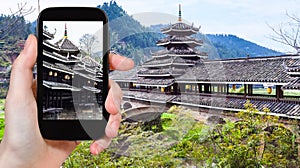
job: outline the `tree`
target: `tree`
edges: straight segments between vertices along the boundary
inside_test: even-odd
[[[271,39],[278,42],[292,47],[296,50],[299,55],[300,53],[300,18],[296,15],[292,15],[288,13],[286,13],[286,15],[288,18],[289,19],[288,22],[279,24],[277,27],[272,26],[268,25],[275,34],[274,36],[271,36]]]
[[[297,154],[297,146],[295,142],[297,135],[293,134],[299,131],[297,123],[292,123],[295,127],[289,130],[284,124],[280,123],[279,117],[268,115],[269,111],[266,107],[264,110],[265,114],[256,114],[260,111],[248,100],[245,106],[246,109],[236,114],[239,119],[238,122],[228,121],[224,124],[217,125],[208,132],[208,138],[201,144],[203,145],[193,147],[193,157],[195,157],[199,163],[204,163],[211,166],[216,165],[220,167],[263,167],[261,166],[270,167],[298,167],[299,161]]]
[[[98,41],[96,37],[94,35],[90,34],[85,34],[78,40],[80,41],[80,45],[82,49],[83,50],[88,54],[86,55],[92,56],[93,52],[96,48],[96,45]]]
[[[29,31],[28,26],[25,21],[24,16],[28,15],[34,12],[35,10],[32,6],[27,9],[26,7],[27,3],[26,2],[24,3],[19,3],[17,4],[18,8],[16,12],[13,12],[10,8],[11,14],[10,16],[1,16],[0,25],[0,40],[3,40],[9,36],[13,34],[18,34],[19,36],[20,31]]]

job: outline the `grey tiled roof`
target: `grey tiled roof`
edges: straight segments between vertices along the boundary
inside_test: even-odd
[[[101,64],[91,57],[90,56],[86,56],[81,59],[81,60],[85,65],[93,67],[97,67],[101,66]]]
[[[185,69],[178,69],[174,68],[174,69],[169,68],[153,69],[141,68],[143,69],[141,69],[137,72],[138,76],[148,76],[150,75],[155,77],[164,76],[171,76],[176,77],[181,75],[185,73]]]
[[[59,46],[60,50],[64,50],[71,51],[79,52],[79,50],[77,46],[72,43],[69,39],[64,37],[65,38],[63,38],[57,42],[56,41],[55,45]]]
[[[210,97],[198,95],[181,95],[176,97],[176,98],[171,101],[176,102],[181,102],[193,104],[198,105],[202,105],[216,107],[235,109],[244,109],[244,104],[245,104],[247,100],[246,99],[238,98],[232,98]],[[256,100],[250,100],[250,103],[254,105],[258,110],[262,112],[264,107],[265,108],[269,108],[271,113],[280,114],[284,114],[288,116],[300,116],[300,105],[298,104],[283,102],[270,101],[264,100],[266,101]]]
[[[199,59],[194,59],[196,60],[191,59],[187,59],[179,57],[166,57],[159,59],[157,58],[153,58],[143,63],[145,64],[141,65],[144,67],[146,66],[150,67],[149,66],[157,67],[159,65],[163,65],[168,64],[166,65],[183,64],[189,64],[194,65],[200,62],[201,61],[203,60]]]
[[[202,82],[200,81],[215,82],[248,82],[271,83],[287,83],[291,82],[297,78],[290,76],[287,72],[284,66],[283,67],[284,62],[290,61],[296,59],[296,62],[300,58],[296,57],[295,59],[289,56],[283,56],[277,57],[243,59],[212,61],[207,60],[199,63],[192,67],[185,66],[184,69],[176,69],[183,75],[175,78],[176,81],[195,81]],[[143,68],[139,71],[136,69],[132,71],[128,72],[120,72],[119,76],[118,74],[113,75],[113,79],[117,80],[120,79],[124,80],[129,79],[136,79],[136,73],[138,72],[141,74],[157,74],[157,76],[162,73],[166,74],[170,74],[170,69],[151,69]],[[145,64],[151,64],[152,61],[150,61]],[[154,64],[159,62],[153,62]]]
[[[195,48],[193,47],[199,46],[203,44],[203,41],[201,40],[196,39],[192,37],[186,36],[169,36],[165,38],[157,41],[157,45],[161,45],[165,46],[171,44],[186,44],[190,47]]]
[[[186,55],[198,55],[207,56],[207,54],[203,52],[200,52],[195,49],[179,48],[174,48],[174,47],[169,50],[165,49],[166,50],[161,50],[155,53],[153,53],[153,56],[167,55],[167,54],[171,55],[175,55],[175,54],[179,56]]]
[[[199,30],[200,29],[192,26],[194,25],[189,25],[185,23],[181,22],[179,22],[174,24],[173,24],[161,29],[162,32],[164,33],[171,30],[185,31],[188,30],[195,32],[198,32]]]
[[[109,77],[114,80],[119,81],[121,80],[132,81],[136,80],[137,76],[137,67],[136,67],[132,69],[127,71],[119,71],[115,70],[115,71],[109,73]]]
[[[177,96],[172,95],[162,94],[153,93],[149,92],[148,93],[144,92],[128,91],[123,91],[124,96],[133,98],[137,99],[141,99],[157,101],[166,102],[170,100],[171,100]]]
[[[276,57],[271,58],[266,58],[244,59],[231,60],[215,61],[204,61],[204,63],[198,64],[196,66],[187,69],[185,74],[175,79],[181,81],[187,81],[191,79],[195,79],[199,81],[208,81],[231,82],[251,82],[274,83],[286,83],[292,81],[294,78],[288,75],[283,65],[284,62],[292,59],[293,58]]]
[[[156,85],[168,85],[168,86],[174,83],[176,81],[172,78],[159,79],[151,78],[136,78],[136,79],[135,83],[138,84],[147,85],[151,85],[155,86]]]
[[[43,32],[43,36],[50,39],[54,39],[54,34],[52,34],[49,32],[44,30]]]
[[[297,77],[296,79],[290,82],[286,85],[283,86],[282,89],[287,90],[300,90],[300,77]]]
[[[198,95],[184,94],[173,96],[175,95],[168,95],[161,93],[152,93],[133,91],[124,91],[124,95],[133,98],[139,99],[143,99],[151,101],[159,100],[164,102],[168,102],[177,104],[192,105],[200,106],[210,108],[214,108],[223,109],[229,111],[238,111],[244,109],[244,105],[247,100],[242,98],[236,98],[216,97],[212,96]],[[259,111],[263,112],[263,109],[266,108],[270,109],[270,113],[277,115],[289,117],[300,117],[300,105],[295,103],[285,102],[280,102],[269,100],[271,101],[265,100],[264,101],[258,100],[249,100]]]

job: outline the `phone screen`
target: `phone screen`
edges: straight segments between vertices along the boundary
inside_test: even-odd
[[[42,52],[42,110],[43,108],[42,117],[43,120],[103,120],[103,99],[102,95],[103,75],[103,21],[63,21],[43,21]]]

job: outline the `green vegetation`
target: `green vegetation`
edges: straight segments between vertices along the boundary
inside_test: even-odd
[[[111,146],[98,156],[91,156],[89,152],[89,142],[82,143],[72,154],[65,163],[63,167],[101,167],[185,167],[189,166],[206,167],[297,167],[299,164],[297,153],[296,134],[299,128],[294,123],[294,128],[287,129],[282,123],[281,125],[278,117],[268,115],[268,109],[265,109],[266,114],[262,115],[254,114],[258,111],[249,102],[245,104],[246,110],[236,114],[240,121],[236,122],[228,121],[224,124],[205,124],[194,120],[189,114],[189,110],[182,107],[174,106],[161,116],[161,120],[164,130],[160,132],[144,131],[140,128],[142,123],[131,123],[123,122],[121,128],[119,137],[114,139]]]
[[[0,120],[0,143],[2,139],[2,138],[4,134],[5,121],[4,118],[1,117]]]
[[[284,95],[287,96],[300,96],[300,92],[298,91],[284,91]]]
[[[0,99],[0,111],[4,111],[5,107],[5,99]],[[0,115],[1,117],[1,113]]]
[[[4,112],[0,112],[0,141],[1,141],[4,134],[5,119],[4,118]],[[5,99],[0,99],[0,111],[3,111],[5,106]]]
[[[213,59],[222,59],[239,58],[244,58],[248,56],[250,57],[265,56],[272,56],[281,55],[282,53],[263,47],[251,42],[238,37],[234,35],[218,34],[217,35],[207,34],[207,37],[215,47],[216,48],[218,53],[219,53],[219,58],[217,56],[213,56],[212,60]]]
[[[150,55],[150,50],[147,48],[156,47],[156,41],[162,37],[161,33],[155,32],[141,25],[138,21],[134,19],[126,13],[127,12],[121,8],[115,1],[105,2],[104,1],[103,5],[98,5],[98,7],[104,10],[108,16],[110,22],[109,26],[110,30],[110,42],[112,50],[116,51],[123,55],[133,59],[137,65],[138,65],[147,60]]]

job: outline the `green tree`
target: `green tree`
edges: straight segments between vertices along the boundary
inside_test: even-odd
[[[296,167],[299,163],[297,155],[297,148],[295,141],[296,136],[282,124],[280,124],[279,117],[268,115],[269,109],[264,109],[265,114],[258,114],[259,111],[248,101],[245,105],[246,110],[240,112],[236,115],[240,120],[237,122],[227,121],[226,124],[216,126],[207,134],[209,135],[205,142],[201,145],[197,145],[193,152],[193,157],[197,159],[200,163],[211,166],[216,165],[220,167],[260,167],[264,166],[273,167]]]

